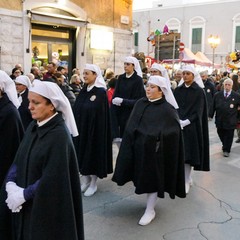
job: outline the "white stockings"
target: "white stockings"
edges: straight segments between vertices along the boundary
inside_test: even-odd
[[[191,174],[192,168],[190,164],[185,164],[185,186],[186,194],[188,194],[190,189],[190,187],[192,184],[192,179]]]
[[[97,178],[99,178],[95,175],[84,175],[86,176],[82,176],[82,178],[81,191],[84,192],[84,196],[90,196],[94,195],[94,194],[97,190]]]
[[[139,226],[140,225],[144,226],[149,224],[155,217],[155,206],[157,202],[157,192],[153,192],[155,193],[151,193],[147,194],[147,204],[146,209],[144,214],[141,218],[139,222]]]

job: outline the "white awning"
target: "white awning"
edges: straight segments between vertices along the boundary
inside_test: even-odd
[[[31,14],[31,22],[36,23],[41,23],[55,25],[60,26],[77,27],[81,27],[85,26],[88,22],[77,18],[71,17],[56,14],[42,13],[44,12],[29,11],[28,9],[29,14]]]

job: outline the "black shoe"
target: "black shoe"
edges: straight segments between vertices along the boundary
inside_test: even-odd
[[[236,143],[240,143],[240,138],[239,138],[234,142]]]
[[[229,153],[227,152],[223,152],[223,156],[225,157],[229,157]]]

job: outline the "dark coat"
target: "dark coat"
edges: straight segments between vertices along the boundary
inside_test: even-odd
[[[115,171],[112,180],[119,185],[123,185],[129,181],[133,181],[136,194],[158,192],[158,197],[163,198],[164,196],[164,192],[168,192],[171,198],[175,198],[175,195],[181,197],[185,197],[184,161],[182,132],[180,126],[177,111],[163,98],[155,102],[149,102],[145,97],[137,102],[130,116],[122,141],[117,159]]]
[[[79,96],[78,95],[82,88],[80,84],[73,83],[68,85],[72,88],[72,90],[75,95],[75,96]]]
[[[214,84],[210,81],[212,80],[207,79],[207,80],[203,82],[205,87],[204,88],[206,96],[208,107],[208,112],[213,102],[213,98],[215,93],[216,93],[216,89]]]
[[[103,178],[113,171],[112,162],[112,151],[111,132],[109,116],[109,109],[107,97],[105,89],[101,88],[94,87],[88,93],[86,86],[81,90],[78,96],[74,105],[73,110],[79,134],[79,136],[74,139],[75,146],[78,158],[80,174],[85,175],[96,175],[100,178]]]
[[[2,98],[0,98],[0,188],[8,171],[8,170],[12,163],[20,143],[23,137],[24,131],[23,127],[19,113],[17,109],[9,99],[7,95],[8,94],[4,94]]]
[[[183,120],[189,119],[191,123],[183,129],[184,142],[185,150],[185,163],[189,164],[194,167],[194,171],[195,170],[209,171],[209,143],[208,120],[207,105],[205,93],[203,89],[198,86],[194,81],[189,88],[185,87],[185,84],[180,85],[175,89],[174,94],[179,107],[178,111],[180,119]]]
[[[29,105],[28,94],[28,90],[27,88],[23,94],[21,94],[22,100],[22,102],[19,108],[18,108],[24,128],[26,130],[28,126],[31,122],[33,120],[32,117],[30,110],[28,109]]]
[[[238,108],[240,105],[240,95],[232,90],[231,93],[225,100],[224,94],[224,91],[223,90],[221,91],[216,93],[213,100],[213,104],[210,110],[209,117],[213,117],[216,111],[215,122],[217,128],[228,129],[235,129],[238,121]]]
[[[116,80],[116,85],[114,93],[113,98],[118,97],[123,98],[123,102],[122,102],[121,106],[112,105],[111,110],[111,114],[116,116],[111,117],[117,121],[113,123],[112,127],[115,128],[113,131],[115,132],[119,132],[119,131],[115,130],[120,128],[120,133],[117,133],[118,136],[113,136],[116,137],[122,137],[125,127],[127,121],[130,115],[136,101],[145,96],[145,92],[142,77],[138,76],[136,72],[134,72],[134,74],[129,78],[126,77],[126,74],[119,75],[117,82]]]
[[[33,199],[24,203],[20,213],[12,214],[5,203],[6,195],[4,188],[2,188],[0,198],[0,240],[19,240],[17,239],[31,240],[56,239],[61,240],[84,240],[82,204],[79,175],[77,161],[73,143],[64,121],[59,113],[42,127],[38,127],[35,121],[30,124],[22,142],[16,155],[14,163],[17,167],[16,185],[25,188],[39,180],[40,180]],[[11,225],[11,219],[14,225]]]
[[[75,104],[76,97],[73,91],[72,90],[72,89],[68,84],[64,83],[61,85],[59,85],[61,89],[65,95],[68,99],[70,103],[70,104],[73,108],[74,102]]]

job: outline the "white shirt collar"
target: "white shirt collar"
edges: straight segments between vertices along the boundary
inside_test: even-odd
[[[224,97],[226,94],[227,93],[227,96],[230,96],[231,92],[231,90],[228,92],[226,92],[224,89]]]
[[[154,102],[160,100],[162,97],[155,99],[152,100],[148,99],[150,102]]]
[[[94,84],[90,86],[87,86],[87,92],[91,91],[95,85]]]
[[[24,90],[20,93],[19,94],[20,97],[26,90],[27,89]]]
[[[41,122],[37,121],[37,125],[40,127],[47,123],[49,121],[55,116],[59,113],[57,111],[56,113],[47,119],[46,119],[42,121]]]
[[[133,73],[129,75],[127,74],[126,73],[126,78],[130,78],[134,73],[134,70]]]

